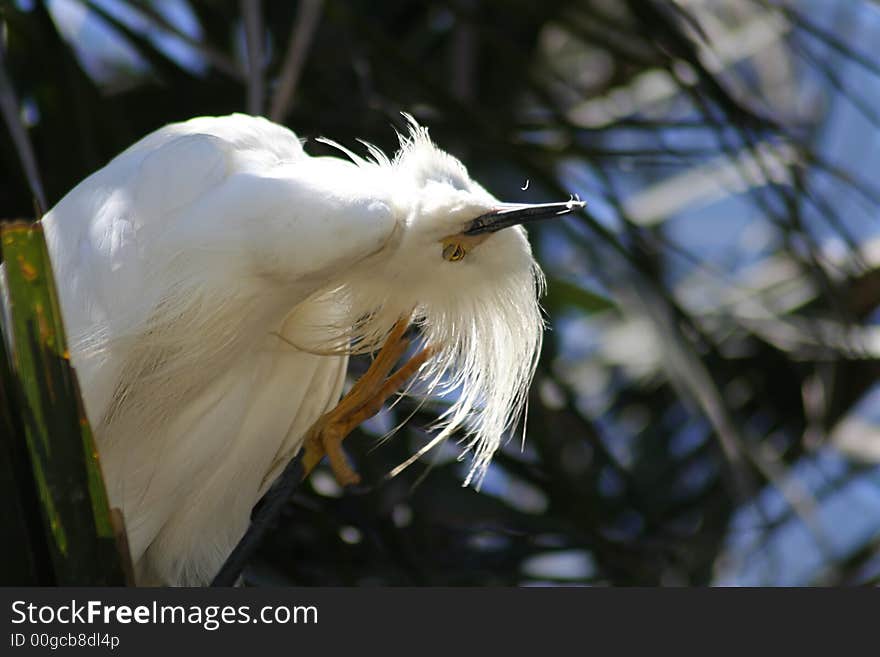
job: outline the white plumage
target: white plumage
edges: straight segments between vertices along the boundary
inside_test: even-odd
[[[123,510],[138,578],[141,583],[202,584],[212,577],[246,529],[253,505],[301,446],[308,428],[339,401],[350,349],[375,349],[396,319],[413,311],[426,341],[439,350],[419,371],[423,391],[456,387],[456,402],[439,424],[440,440],[462,427],[473,458],[472,474],[479,480],[504,433],[520,414],[540,346],[542,321],[535,294],[542,280],[520,226],[468,238],[463,234],[475,218],[496,211],[511,211],[470,179],[461,163],[436,148],[415,123],[393,162],[372,148],[372,160],[308,156],[293,133],[264,119],[237,115],[200,118],[164,127],[138,142],[75,188],[42,219],[58,286],[72,354],[100,451],[111,504]],[[469,252],[458,262],[444,258],[443,238],[460,235]]]

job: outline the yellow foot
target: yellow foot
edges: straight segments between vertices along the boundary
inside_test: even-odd
[[[395,324],[379,353],[367,371],[354,385],[334,409],[324,415],[312,426],[305,440],[304,468],[306,477],[326,454],[337,482],[343,487],[359,483],[361,478],[350,465],[342,449],[342,442],[358,425],[378,413],[388,398],[403,386],[403,385],[434,352],[430,346],[417,353],[395,372],[389,376],[392,369],[410,344],[403,336],[409,324],[409,318],[401,318]]]

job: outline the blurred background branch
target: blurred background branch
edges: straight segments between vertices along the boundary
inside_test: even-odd
[[[241,10],[244,27],[245,37],[247,68],[247,113],[258,115],[262,113],[264,94],[263,68],[264,64],[264,30],[261,4],[260,0],[241,0]]]
[[[286,116],[297,86],[313,36],[319,20],[324,0],[303,0],[299,5],[288,42],[287,52],[278,81],[278,87],[273,98],[269,116],[273,121],[282,122]]]
[[[37,215],[41,215],[47,209],[45,196],[36,158],[27,132],[21,122],[18,109],[19,103],[13,85],[6,72],[4,46],[0,42],[0,110],[24,172],[34,201],[33,205],[36,210]]]

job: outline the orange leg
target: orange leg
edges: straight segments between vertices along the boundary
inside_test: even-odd
[[[394,326],[379,353],[367,371],[341,400],[334,409],[321,417],[310,430],[305,440],[304,469],[307,476],[326,454],[335,477],[341,486],[359,483],[360,477],[351,467],[342,449],[342,442],[358,425],[378,413],[388,398],[403,386],[433,352],[431,347],[424,348],[410,359],[393,374],[389,374],[410,343],[403,336],[409,324],[409,318],[401,318]]]

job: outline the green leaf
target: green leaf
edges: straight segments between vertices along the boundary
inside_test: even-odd
[[[612,309],[616,306],[611,300],[597,293],[565,280],[557,278],[548,279],[546,302],[548,306],[558,308],[567,306],[575,307],[588,313],[596,313]]]
[[[9,395],[24,435],[12,439],[25,440],[43,521],[44,539],[48,544],[56,582],[62,585],[122,585],[125,580],[94,440],[83,407],[74,371],[70,364],[60,309],[41,225],[17,222],[3,226],[1,240],[4,265],[2,280],[4,301],[2,329],[12,377]]]

